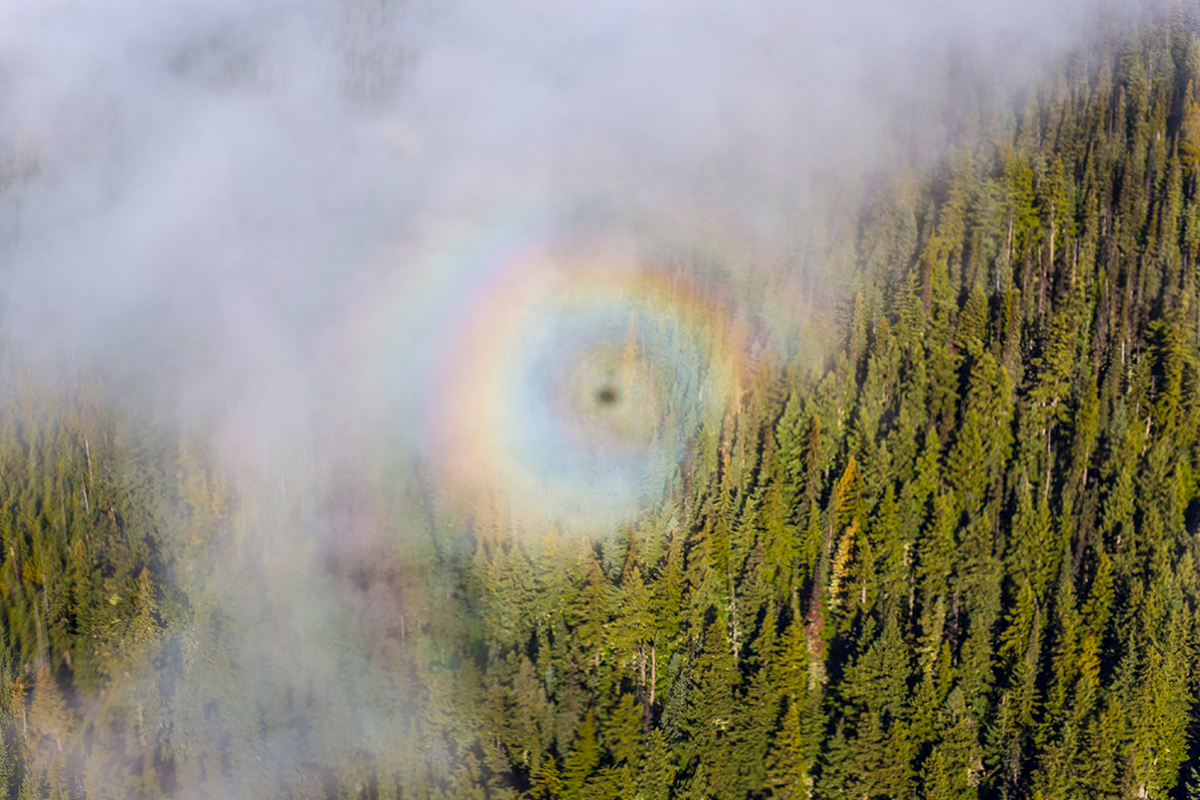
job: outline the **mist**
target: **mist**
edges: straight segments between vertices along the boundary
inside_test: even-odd
[[[0,13],[0,142],[3,146],[4,324],[34,359],[56,357],[94,368],[132,396],[163,395],[184,419],[240,428],[265,441],[344,421],[360,420],[371,391],[359,369],[374,343],[346,348],[345,331],[359,323],[372,296],[389,295],[380,314],[423,320],[391,342],[409,384],[426,380],[417,367],[432,321],[456,313],[456,299],[477,276],[446,259],[501,229],[538,242],[582,228],[678,249],[699,241],[740,244],[722,269],[742,286],[783,273],[777,284],[823,284],[830,197],[842,196],[837,214],[855,208],[862,175],[930,162],[975,111],[954,106],[964,84],[984,81],[1002,109],[1012,91],[1096,26],[1086,3],[1020,3],[984,10],[962,3],[850,3],[831,8],[773,3],[687,5],[487,3],[130,3],[7,4]],[[795,337],[785,303],[774,338]],[[342,399],[327,396],[332,385],[352,387]],[[435,280],[445,283],[438,293],[421,294]],[[818,291],[818,307],[836,299]]]
[[[503,392],[506,372],[485,385],[438,377],[448,362],[496,366],[486,329],[471,335],[469,359],[455,339],[482,315],[506,312],[509,252],[560,255],[555,280],[572,291],[586,276],[619,274],[607,264],[646,261],[684,271],[701,262],[700,291],[647,307],[694,303],[705,312],[679,318],[684,357],[662,346],[666,366],[763,347],[788,354],[839,298],[828,260],[872,176],[930,167],[978,119],[1010,114],[1029,80],[1102,28],[1105,11],[1084,0],[992,4],[922,1],[635,3],[321,0],[259,3],[116,0],[0,4],[0,325],[22,359],[53,381],[95,377],[107,402],[204,441],[213,463],[235,482],[244,509],[233,548],[191,551],[197,561],[222,563],[204,591],[234,599],[252,583],[266,600],[233,628],[260,676],[244,697],[266,696],[288,681],[336,679],[386,669],[369,642],[371,629],[406,619],[412,631],[430,599],[330,577],[327,563],[369,555],[397,558],[428,531],[409,514],[415,497],[453,495],[435,468],[451,450],[470,455],[472,486],[508,469],[505,440],[477,458],[477,431],[508,420],[453,390]],[[656,454],[652,480],[633,469],[613,480],[602,503],[589,495],[610,462],[554,477],[554,503],[539,524],[577,513],[618,525],[637,512],[644,498],[622,480],[663,481],[686,448],[660,442],[693,436],[709,409],[686,398],[714,397],[733,380],[713,368],[661,389],[656,377],[634,384],[671,412],[668,434],[615,420],[622,459],[635,444]],[[609,404],[616,366],[579,356],[595,329],[618,343],[616,304],[593,323],[514,334],[513,342],[543,342],[566,330],[585,344],[518,362],[531,380],[580,358]],[[369,697],[330,701],[363,720],[375,739],[330,745],[329,758],[393,748],[404,733]],[[513,506],[543,492],[541,462],[526,481],[500,484]],[[440,435],[427,409],[443,404],[477,420]],[[535,440],[539,455],[560,454],[577,432],[566,423]],[[982,110],[957,104],[981,82],[996,105]],[[295,756],[281,733],[272,769],[287,775]],[[565,317],[577,306],[539,297],[532,307]],[[259,796],[253,780],[237,777],[224,796]],[[620,277],[614,296],[640,292],[640,277]],[[180,772],[178,796],[201,796]],[[605,253],[598,268],[578,252]]]

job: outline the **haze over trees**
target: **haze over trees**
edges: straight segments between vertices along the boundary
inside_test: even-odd
[[[843,258],[846,295],[826,359],[817,370],[761,359],[719,426],[704,428],[664,499],[631,524],[597,540],[513,528],[498,497],[457,516],[413,499],[425,491],[416,478],[315,498],[266,490],[255,474],[227,475],[208,454],[203,434],[121,413],[86,376],[49,380],[7,345],[0,357],[0,796],[10,798],[645,798],[1190,798],[1200,795],[1200,293],[1200,28],[1178,11],[1076,53],[1009,115],[980,111],[943,162],[922,177],[903,171],[868,198]],[[424,536],[386,537],[349,554],[286,533],[315,509],[351,518],[365,505]],[[308,557],[323,567],[298,588],[288,560]],[[338,603],[291,606],[281,598],[324,595]],[[327,661],[298,657],[319,648]]]

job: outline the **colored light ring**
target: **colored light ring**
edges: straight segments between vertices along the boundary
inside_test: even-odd
[[[718,419],[739,385],[743,350],[729,309],[718,299],[658,269],[643,267],[627,251],[556,252],[547,247],[522,247],[489,264],[470,294],[439,322],[430,373],[421,400],[425,447],[446,485],[461,493],[498,492],[511,513],[568,522],[613,522],[630,516],[657,490],[682,457],[688,442],[705,419]]]

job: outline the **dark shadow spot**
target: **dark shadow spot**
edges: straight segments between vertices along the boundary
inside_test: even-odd
[[[618,395],[616,391],[613,387],[605,387],[598,392],[596,396],[598,401],[603,404],[610,405],[614,404],[618,400]]]

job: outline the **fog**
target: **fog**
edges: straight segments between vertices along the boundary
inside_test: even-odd
[[[955,107],[963,85],[982,80],[998,101],[1095,26],[1094,8],[1082,2],[988,5],[947,2],[608,4],[375,2],[123,3],[7,3],[0,11],[0,143],[3,155],[3,311],[7,331],[37,358],[65,355],[127,383],[127,395],[166,394],[182,416],[256,429],[264,439],[312,427],[314,414],[360,420],[360,410],[325,395],[328,386],[358,380],[371,343],[347,351],[343,337],[367,312],[432,321],[456,314],[456,301],[487,267],[463,266],[465,244],[508,230],[529,241],[544,241],[581,226],[687,247],[691,241],[742,242],[723,268],[742,284],[758,273],[790,271],[821,281],[821,245],[810,245],[830,194],[855,192],[859,175],[934,158],[971,110]],[[395,354],[398,369],[416,369],[423,342],[415,324]],[[370,405],[365,384],[348,392]]]
[[[556,328],[519,329],[505,349],[485,349],[496,329],[472,327],[479,314],[507,314],[510,265],[551,259],[568,294],[603,272],[598,285],[640,308],[704,307],[677,319],[684,356],[665,349],[658,363],[679,372],[683,362],[763,345],[787,354],[837,292],[824,292],[830,208],[853,209],[868,176],[931,165],[976,113],[958,102],[981,81],[1000,115],[1029,79],[1097,30],[1112,11],[1083,1],[983,3],[927,0],[826,2],[593,2],[414,0],[6,2],[0,5],[0,315],[4,333],[33,364],[64,364],[102,379],[111,400],[207,437],[215,461],[241,480],[244,497],[270,487],[245,535],[274,541],[265,580],[288,615],[277,628],[301,660],[287,669],[318,675],[346,670],[325,653],[331,622],[380,605],[311,591],[322,580],[314,552],[281,543],[317,541],[324,555],[405,536],[406,520],[387,516],[399,501],[324,502],[362,477],[361,494],[410,492],[413,468],[470,450],[473,486],[510,467],[512,443],[558,459],[577,433],[574,420],[551,430],[495,410],[574,358],[610,404],[615,366],[555,342],[552,358],[516,352],[549,340]],[[661,437],[688,438],[705,412],[684,407],[729,387],[714,368],[665,387],[642,378],[655,429],[617,419],[585,434],[649,443],[657,481],[681,455]],[[582,511],[617,523],[636,512],[642,497],[620,481],[645,479],[642,465],[604,489],[620,507],[589,497],[600,469],[591,461],[556,482],[547,519]],[[661,300],[640,298],[643,282],[610,265],[661,260],[685,271],[700,252],[706,290]],[[610,339],[627,306],[604,307],[592,329],[582,322],[568,330],[584,353],[597,329]],[[428,408],[444,403],[476,419],[441,436]],[[552,320],[576,313],[577,305],[539,296],[528,315]],[[484,385],[442,374],[459,361],[496,372]],[[476,459],[479,430],[523,426]],[[539,493],[540,461],[533,482],[500,484],[515,503]],[[267,611],[248,626],[264,653],[274,629]],[[311,501],[299,513],[286,512],[289,483]],[[584,253],[605,253],[606,265],[582,267]],[[256,555],[230,576],[258,571],[262,549]],[[510,373],[526,382],[509,392]]]

